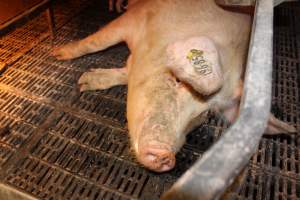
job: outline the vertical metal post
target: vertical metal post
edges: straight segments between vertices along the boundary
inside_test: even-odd
[[[54,37],[55,33],[55,25],[53,12],[52,3],[50,2],[48,7],[45,12],[46,12],[47,22],[48,20],[49,32],[50,30],[51,37]]]

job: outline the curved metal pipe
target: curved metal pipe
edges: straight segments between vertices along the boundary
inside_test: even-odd
[[[257,0],[248,57],[243,96],[241,105],[240,114],[237,120],[227,132],[200,159],[173,185],[171,189],[164,194],[162,200],[199,200],[218,199],[233,182],[248,162],[250,158],[256,150],[263,133],[266,127],[267,121],[269,115],[271,100],[272,59],[273,31],[273,0]]]

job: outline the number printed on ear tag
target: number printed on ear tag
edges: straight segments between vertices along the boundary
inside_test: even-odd
[[[204,53],[203,51],[195,49],[191,49],[188,53],[186,58],[187,58],[194,68],[194,69],[198,74],[203,75],[207,75],[212,73],[212,67],[210,63],[204,59],[203,55]]]

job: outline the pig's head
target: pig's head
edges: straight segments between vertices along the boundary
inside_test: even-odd
[[[154,171],[161,172],[171,170],[175,164],[175,155],[182,146],[185,141],[185,134],[191,122],[199,116],[202,112],[206,110],[208,106],[198,97],[194,95],[191,89],[177,80],[173,74],[169,72],[164,72],[162,73],[154,74],[145,80],[134,89],[129,81],[128,102],[128,109],[127,107],[129,129],[132,145],[138,160],[141,163],[146,167]]]
[[[175,164],[175,155],[182,146],[185,141],[186,134],[195,123],[199,124],[203,113],[210,108],[207,99],[202,99],[206,96],[211,95],[219,90],[222,84],[222,78],[217,49],[212,41],[206,37],[194,37],[184,41],[178,41],[168,44],[166,49],[161,50],[166,53],[147,51],[147,59],[132,61],[133,65],[129,73],[128,90],[128,99],[127,116],[132,146],[139,162],[150,169],[159,172],[167,171],[173,168]],[[195,57],[200,59],[193,59]]]

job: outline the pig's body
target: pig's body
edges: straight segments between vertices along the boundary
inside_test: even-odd
[[[130,138],[138,160],[148,168],[160,172],[172,169],[175,163],[175,155],[184,143],[186,133],[192,128],[200,123],[199,117],[211,108],[226,112],[228,117],[233,119],[237,112],[236,106],[240,96],[241,79],[247,48],[250,30],[250,16],[228,12],[221,9],[211,0],[140,0],[134,3],[129,3],[129,8],[127,12],[117,19],[109,24],[98,32],[78,42],[69,44],[54,51],[54,55],[60,59],[71,59],[89,53],[101,50],[125,40],[131,52],[126,67],[119,69],[97,69],[83,74],[79,81],[81,91],[99,89],[105,89],[117,85],[128,83],[127,115]],[[203,94],[196,92],[197,88],[176,79],[176,72],[172,73],[172,66],[168,66],[170,62],[167,53],[167,48],[176,48],[176,42],[184,41],[190,38],[200,41],[199,37],[208,39],[215,47],[219,65],[218,69],[222,74],[222,79],[212,79],[207,86],[213,85],[215,81],[221,83],[220,87],[216,87],[209,93]],[[206,82],[205,76],[199,76],[199,80]]]

